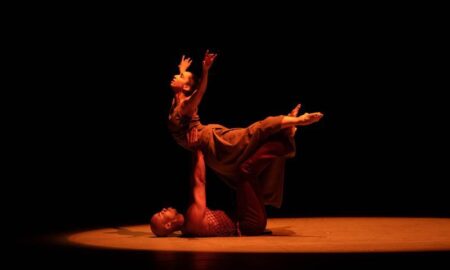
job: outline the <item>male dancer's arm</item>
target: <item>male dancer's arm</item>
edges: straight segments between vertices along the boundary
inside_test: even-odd
[[[204,219],[206,211],[206,169],[203,154],[200,150],[195,150],[193,153],[193,170],[191,178],[191,187],[190,194],[191,198],[190,205],[186,214],[189,224],[186,224],[190,231],[194,232],[195,234],[198,230],[202,230],[204,225]]]

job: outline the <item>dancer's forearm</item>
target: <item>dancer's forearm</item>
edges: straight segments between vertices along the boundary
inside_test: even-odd
[[[208,81],[208,71],[204,71],[202,74],[202,78],[201,78],[199,87],[197,91],[191,96],[190,101],[191,102],[193,107],[198,107],[202,99],[207,87]]]

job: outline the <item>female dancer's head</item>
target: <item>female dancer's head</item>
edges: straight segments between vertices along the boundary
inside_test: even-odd
[[[196,84],[196,80],[194,74],[188,71],[184,71],[179,74],[175,75],[174,76],[170,84],[170,85],[172,89],[175,93],[182,92],[187,95],[189,95],[194,89],[195,91]]]

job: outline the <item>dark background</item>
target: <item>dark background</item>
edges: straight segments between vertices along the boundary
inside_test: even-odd
[[[8,176],[14,195],[10,208],[16,229],[32,232],[49,232],[124,224],[146,223],[153,212],[170,205],[183,210],[188,200],[188,180],[191,156],[172,140],[166,126],[171,99],[169,84],[183,53],[193,58],[193,71],[198,74],[202,56],[207,48],[219,54],[210,73],[209,87],[200,108],[202,123],[219,123],[231,127],[243,127],[270,115],[286,114],[298,103],[303,103],[302,112],[322,111],[325,116],[319,123],[299,130],[296,139],[298,151],[296,158],[288,161],[283,205],[281,209],[268,208],[269,216],[450,216],[446,183],[449,179],[447,170],[448,148],[443,91],[448,89],[440,84],[444,77],[440,36],[418,18],[411,20],[386,14],[369,16],[365,13],[351,16],[322,14],[305,18],[303,11],[299,14],[261,14],[254,20],[246,10],[236,10],[226,16],[211,14],[198,20],[160,20],[151,16],[116,18],[79,17],[43,19],[37,24],[26,23],[16,44],[18,60],[12,68],[22,72],[13,87],[19,103],[12,112],[17,119],[12,130],[14,136],[13,173]],[[232,208],[234,194],[208,170],[208,204],[213,208]]]

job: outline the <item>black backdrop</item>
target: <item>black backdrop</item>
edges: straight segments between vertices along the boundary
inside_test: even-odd
[[[186,24],[173,22],[173,26],[153,18],[116,23],[97,21],[87,24],[67,23],[61,26],[51,22],[36,26],[30,25],[24,39],[18,46],[22,61],[18,63],[24,72],[17,84],[19,105],[14,112],[19,118],[13,131],[17,140],[13,160],[18,161],[9,182],[13,184],[15,198],[11,207],[16,227],[33,232],[45,232],[101,226],[147,222],[151,214],[163,206],[171,205],[183,209],[188,199],[187,195],[190,155],[172,140],[166,127],[167,115],[171,100],[170,82],[182,53],[194,58],[193,70],[198,72],[203,54],[208,47],[219,55],[210,73],[209,87],[200,108],[203,123],[217,122],[230,127],[244,126],[270,115],[286,114],[299,102],[303,104],[302,112],[322,111],[325,115],[322,121],[312,126],[301,128],[296,138],[298,155],[287,163],[284,204],[281,209],[269,209],[269,216],[450,216],[447,193],[443,183],[447,181],[446,160],[447,148],[443,99],[437,82],[444,78],[438,65],[440,57],[439,40],[433,33],[412,22],[373,20],[358,18],[323,21],[319,18],[307,20],[288,15],[276,24],[271,18],[243,23],[244,14],[239,14],[241,22],[229,24],[218,18]],[[208,170],[208,203],[213,207],[232,207],[233,193]]]

